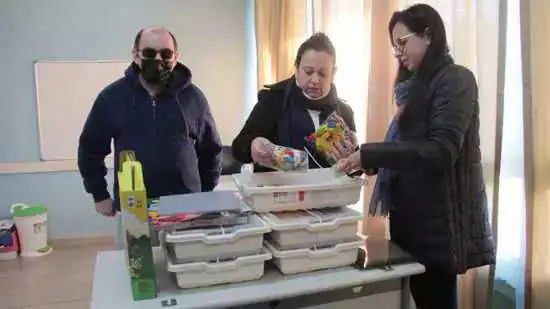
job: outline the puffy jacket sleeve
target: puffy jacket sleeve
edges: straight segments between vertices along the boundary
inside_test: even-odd
[[[268,89],[259,90],[258,97],[258,101],[248,117],[243,127],[232,143],[232,154],[234,158],[243,163],[252,163],[251,150],[251,144],[254,139],[258,137],[263,137],[273,142],[277,134],[277,123],[282,110],[282,105],[283,95],[276,91]]]
[[[476,80],[472,72],[462,66],[451,65],[442,72],[432,88],[432,99],[426,134],[423,140],[376,143],[369,143],[361,145],[361,161],[363,169],[379,168],[402,169],[418,169],[422,168],[435,169],[442,169],[453,165],[461,152],[466,132],[470,126],[470,122],[477,108],[478,100],[478,93]]]
[[[92,195],[95,203],[110,198],[105,177],[107,173],[107,169],[104,161],[106,156],[111,152],[111,145],[112,133],[108,121],[108,110],[109,100],[106,99],[103,92],[98,95],[86,120],[83,129],[79,138],[78,151],[78,167],[83,180],[85,190]]]

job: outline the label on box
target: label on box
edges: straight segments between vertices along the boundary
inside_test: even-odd
[[[328,189],[326,190],[319,190],[315,192],[311,201],[313,203],[325,203],[329,201],[333,202],[334,201],[338,201],[340,197],[339,198],[339,194],[338,190]]]
[[[274,192],[273,194],[273,198],[274,204],[280,204],[295,203],[304,202],[305,200],[305,192],[303,191],[298,191],[296,192]]]

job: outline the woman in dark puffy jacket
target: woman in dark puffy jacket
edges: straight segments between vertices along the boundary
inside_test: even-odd
[[[388,130],[385,141],[381,143],[369,143],[361,145],[360,150],[338,163],[338,169],[345,171],[376,169],[378,174],[370,210],[371,214],[389,214],[391,239],[418,259],[426,268],[426,272],[411,278],[411,291],[418,309],[452,309],[457,307],[457,274],[462,274],[468,269],[495,263],[495,250],[488,218],[487,202],[481,162],[479,130],[479,109],[477,84],[473,73],[465,67],[455,64],[449,53],[443,21],[437,11],[424,3],[394,13],[389,24],[390,37],[399,66],[395,86],[395,92],[398,111]]]

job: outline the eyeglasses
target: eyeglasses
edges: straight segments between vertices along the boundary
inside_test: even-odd
[[[141,53],[142,57],[151,59],[155,58],[160,53],[160,57],[164,60],[168,60],[172,58],[174,54],[173,50],[167,48],[159,50],[156,50],[152,48],[145,48],[141,50]]]
[[[394,54],[403,53],[408,42],[409,40],[407,39],[411,37],[415,34],[414,33],[411,33],[404,35],[396,39],[396,44],[392,46],[393,52]]]

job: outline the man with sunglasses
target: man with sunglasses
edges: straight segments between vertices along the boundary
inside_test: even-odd
[[[126,71],[123,77],[109,85],[99,93],[87,119],[79,140],[78,163],[86,191],[93,196],[97,212],[105,216],[114,216],[119,209],[117,177],[115,172],[114,195],[112,200],[108,190],[105,178],[107,171],[104,160],[111,151],[111,141],[114,141],[115,168],[118,168],[119,152],[132,149],[143,166],[144,179],[149,199],[165,195],[180,194],[213,190],[217,184],[221,171],[221,141],[207,101],[200,89],[192,83],[190,70],[177,60],[179,56],[176,41],[172,33],[162,27],[152,27],[141,30],[136,36],[133,48],[133,62]]]

